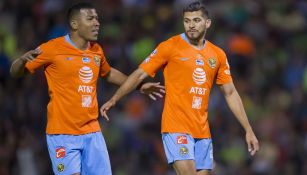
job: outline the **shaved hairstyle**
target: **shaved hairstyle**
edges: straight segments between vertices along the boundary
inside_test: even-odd
[[[68,23],[72,22],[71,21],[75,16],[80,14],[80,10],[83,9],[95,9],[94,5],[90,3],[86,2],[81,2],[76,4],[75,4],[68,9],[67,14]]]

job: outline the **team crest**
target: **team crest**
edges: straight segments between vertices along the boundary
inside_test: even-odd
[[[189,152],[188,148],[184,146],[182,146],[179,151],[180,155],[183,156],[187,155]]]
[[[94,61],[97,66],[100,66],[100,60],[99,56],[95,55],[94,57]]]
[[[216,69],[216,59],[212,57],[213,58],[209,58],[208,63],[210,67],[214,69],[215,67]]]
[[[64,164],[58,164],[57,168],[58,172],[63,172],[65,167],[64,168]]]

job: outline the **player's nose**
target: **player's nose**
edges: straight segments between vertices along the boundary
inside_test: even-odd
[[[100,22],[96,19],[94,22],[94,25],[99,27],[100,26]]]

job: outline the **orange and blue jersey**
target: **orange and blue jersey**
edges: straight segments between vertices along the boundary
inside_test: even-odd
[[[91,42],[86,50],[81,50],[76,47],[70,39],[69,34],[49,41],[39,46],[42,53],[35,58],[32,62],[27,62],[26,67],[29,72],[33,73],[39,68],[43,66],[48,85],[48,89],[50,100],[48,105],[46,134],[66,134],[77,135],[90,133],[100,131],[100,126],[98,120],[98,107],[96,91],[96,86],[98,77],[107,75],[110,70],[110,67],[99,44]]]
[[[165,101],[162,118],[162,122],[161,133],[184,133],[192,135],[193,138],[211,138],[211,136],[208,121],[208,107],[209,95],[214,82],[218,84],[226,84],[232,82],[229,65],[224,51],[207,40],[205,42],[204,48],[199,50],[193,47],[189,42],[184,33],[183,34],[175,36],[161,43],[151,54],[148,58],[147,57],[139,67],[151,76],[155,76],[156,72],[162,67],[165,81],[165,86],[166,90]]]

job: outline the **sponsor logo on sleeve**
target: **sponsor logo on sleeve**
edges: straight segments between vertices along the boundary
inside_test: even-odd
[[[230,70],[228,69],[223,72],[227,75],[230,75]]]
[[[150,54],[150,58],[151,57],[157,54],[157,49],[156,49]]]
[[[157,54],[157,49],[156,49],[142,62],[144,63],[148,63],[150,61],[151,57],[152,57]]]
[[[144,61],[144,63],[148,63],[150,61],[150,57],[147,57]]]
[[[228,60],[226,58],[226,66],[229,68],[224,71],[224,72],[226,75],[230,75],[231,73],[230,72],[230,68]]]

